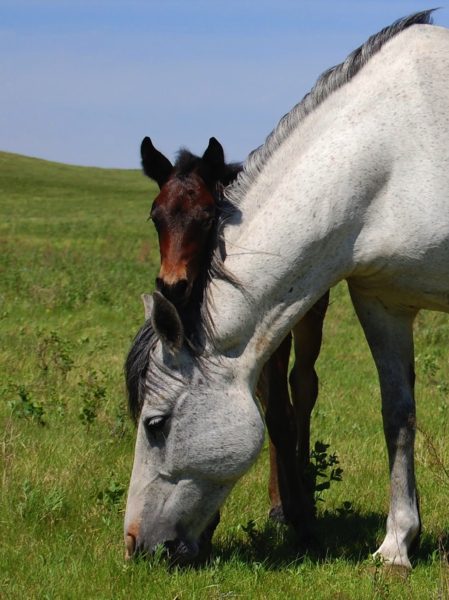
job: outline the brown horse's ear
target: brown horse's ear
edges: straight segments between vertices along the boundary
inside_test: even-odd
[[[144,309],[145,319],[146,320],[150,319],[152,313],[153,307],[153,297],[149,294],[144,293],[141,296],[142,301],[144,305]]]
[[[211,186],[215,185],[221,178],[225,168],[225,160],[223,148],[216,138],[210,137],[209,144],[202,157],[202,162],[199,171],[199,173],[206,183]]]
[[[222,146],[214,136],[209,139],[209,144],[202,157],[202,160],[206,163],[212,168],[216,168],[223,169],[225,162],[224,152]]]
[[[155,291],[152,297],[152,305],[151,318],[153,327],[163,344],[169,351],[173,355],[177,354],[181,349],[184,341],[184,329],[178,313],[174,305],[159,292]]]
[[[173,169],[171,162],[160,152],[155,148],[150,138],[145,136],[141,144],[141,154],[143,171],[147,176],[157,182],[160,190],[169,178]]]

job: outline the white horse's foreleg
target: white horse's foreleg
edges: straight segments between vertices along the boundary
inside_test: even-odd
[[[388,450],[390,473],[390,502],[386,537],[376,553],[388,563],[412,568],[407,554],[413,541],[419,533],[420,523],[414,472],[414,449],[415,427],[414,378],[413,321],[417,312],[385,306],[378,298],[368,297],[356,292],[350,285],[351,296],[378,370],[381,390],[383,425]]]

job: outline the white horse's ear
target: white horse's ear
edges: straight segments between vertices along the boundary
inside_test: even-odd
[[[155,331],[161,340],[163,345],[168,349],[171,354],[175,355],[180,351],[184,342],[184,329],[178,313],[174,305],[159,292],[155,291],[152,296],[152,306],[151,319],[153,327]]]
[[[144,293],[141,296],[142,301],[144,305],[145,316],[145,320],[151,319],[150,318],[152,313],[153,307],[153,299],[151,295],[151,294]]]

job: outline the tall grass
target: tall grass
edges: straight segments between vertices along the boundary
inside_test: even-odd
[[[122,364],[133,334],[144,319],[139,294],[151,290],[159,259],[155,234],[146,219],[155,188],[137,172],[78,168],[0,153],[0,420],[0,598],[158,598],[177,599],[272,598],[449,598],[449,516],[447,500],[449,489],[449,375],[447,371],[448,317],[429,313],[419,317],[416,329],[418,421],[416,464],[424,529],[421,547],[414,559],[414,570],[407,580],[396,580],[369,557],[383,536],[388,505],[388,473],[375,369],[343,284],[333,290],[319,363],[320,396],[313,418],[313,439],[330,444],[328,452],[336,452],[343,470],[342,480],[323,492],[318,525],[321,546],[304,555],[287,529],[267,521],[267,446],[251,471],[240,481],[224,508],[215,538],[211,564],[199,569],[169,569],[160,556],[146,562],[124,563],[122,535],[123,511],[133,455],[134,430],[126,416]]]

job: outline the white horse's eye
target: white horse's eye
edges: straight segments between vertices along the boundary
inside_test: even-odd
[[[154,434],[162,430],[168,419],[168,415],[162,415],[160,416],[148,417],[144,419],[144,426],[148,433]]]

